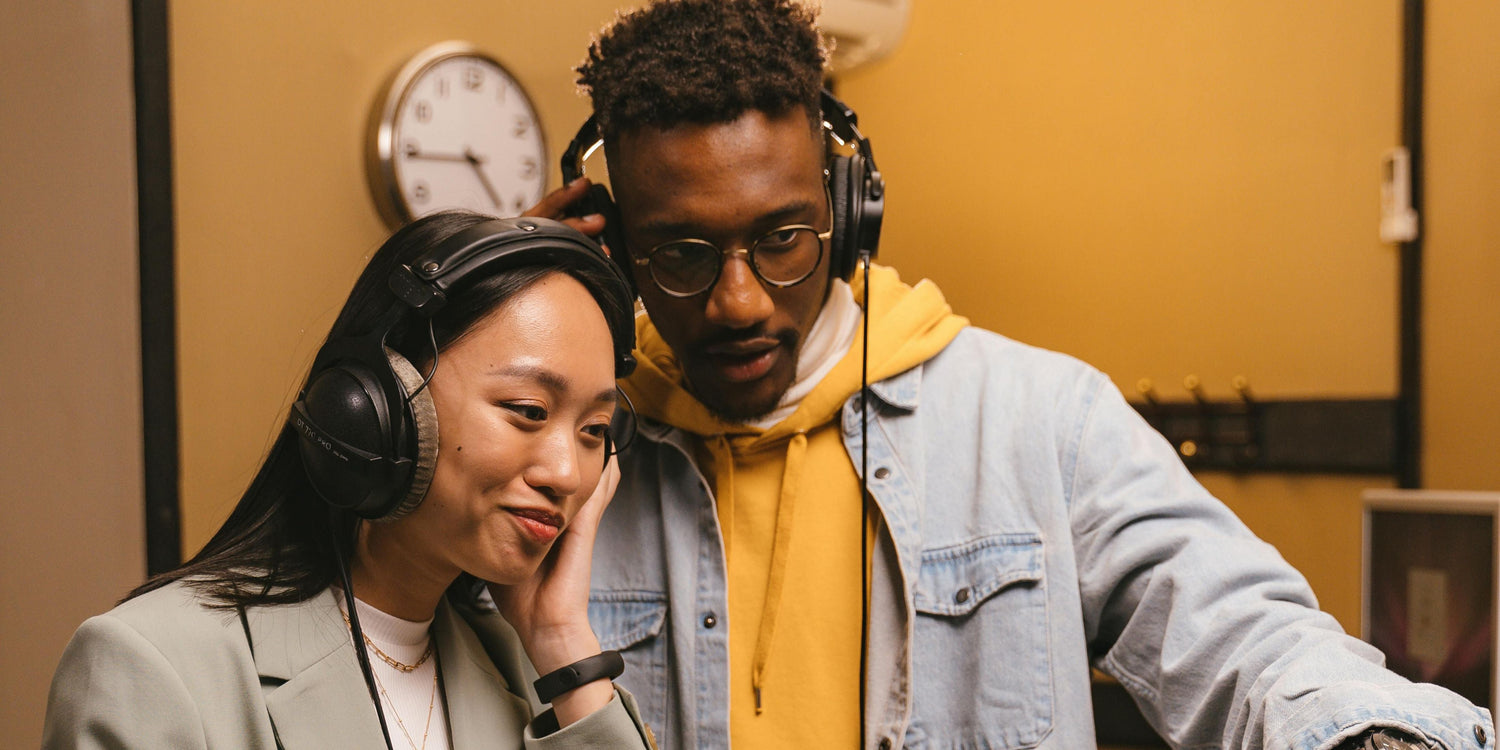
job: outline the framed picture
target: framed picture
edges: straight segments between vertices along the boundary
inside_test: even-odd
[[[1392,670],[1416,681],[1436,683],[1457,692],[1474,703],[1495,710],[1500,692],[1496,661],[1500,643],[1497,639],[1497,550],[1500,546],[1500,494],[1414,490],[1369,490],[1364,493],[1362,617],[1364,639],[1383,651]]]

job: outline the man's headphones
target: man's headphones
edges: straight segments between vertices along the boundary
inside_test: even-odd
[[[856,151],[849,155],[832,155],[827,165],[827,179],[833,214],[830,265],[833,275],[846,280],[853,274],[862,250],[874,257],[877,251],[884,201],[884,181],[874,161],[870,143],[857,128],[857,114],[825,88],[820,94],[821,121],[824,131],[841,145],[852,145]],[[602,240],[611,250],[616,261],[621,264],[627,280],[633,280],[630,270],[618,209],[604,185],[594,184],[584,198],[574,204],[574,215],[602,214],[606,222]],[[581,127],[561,158],[562,177],[565,185],[584,174],[583,162],[602,144],[595,117],[591,116]]]
[[[598,271],[608,279],[606,293],[616,298],[615,310],[604,310],[613,337],[616,377],[624,377],[633,370],[634,327],[632,290],[619,268],[587,236],[559,222],[539,218],[491,219],[460,231],[410,263],[393,270],[388,283],[398,300],[368,333],[329,340],[315,358],[307,386],[293,406],[289,420],[299,436],[301,458],[312,486],[331,506],[352,511],[361,518],[391,520],[411,512],[422,502],[431,481],[438,453],[438,418],[424,378],[413,364],[387,346],[387,336],[406,317],[429,320],[446,304],[448,290],[510,269],[540,265]]]

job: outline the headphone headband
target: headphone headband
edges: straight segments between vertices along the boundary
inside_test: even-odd
[[[873,191],[878,198],[883,192],[884,184],[879,172],[875,167],[872,147],[869,141],[857,127],[858,116],[856,112],[825,88],[820,93],[820,113],[825,131],[842,145],[852,144],[868,163],[868,170],[874,177]]]
[[[852,144],[871,165],[870,172],[876,176],[879,191],[883,192],[883,179],[879,179],[879,172],[874,167],[873,151],[870,142],[857,127],[858,116],[856,112],[827,89],[821,89],[819,96],[821,124],[826,132],[842,145]],[[561,160],[562,182],[567,183],[584,175],[583,163],[598,149],[603,146],[603,138],[598,129],[597,117],[591,114],[583,123],[563,153]]]
[[[505,267],[542,264],[592,268],[608,278],[609,293],[621,302],[620,310],[606,313],[615,348],[617,377],[625,377],[633,371],[635,362],[631,353],[634,343],[633,294],[619,267],[613,263],[598,245],[576,230],[562,223],[542,218],[489,219],[459,232],[408,264],[398,267],[389,277],[389,286],[396,296],[421,316],[432,317],[446,304],[448,291],[462,281],[494,266]]]

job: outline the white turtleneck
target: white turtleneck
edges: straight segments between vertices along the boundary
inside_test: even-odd
[[[408,673],[390,666],[366,643],[366,651],[377,682],[388,729],[394,748],[408,746],[416,750],[449,750],[451,746],[441,685],[437,683],[438,657],[435,653],[416,669]],[[431,619],[419,622],[408,621],[386,613],[356,598],[355,602],[363,634],[389,657],[404,664],[413,664],[420,660],[431,642]]]

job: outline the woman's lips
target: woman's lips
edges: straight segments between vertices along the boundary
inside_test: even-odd
[[[538,509],[514,508],[504,508],[515,519],[517,526],[523,530],[530,538],[540,543],[551,543],[561,532],[564,521],[560,515],[549,511]]]

